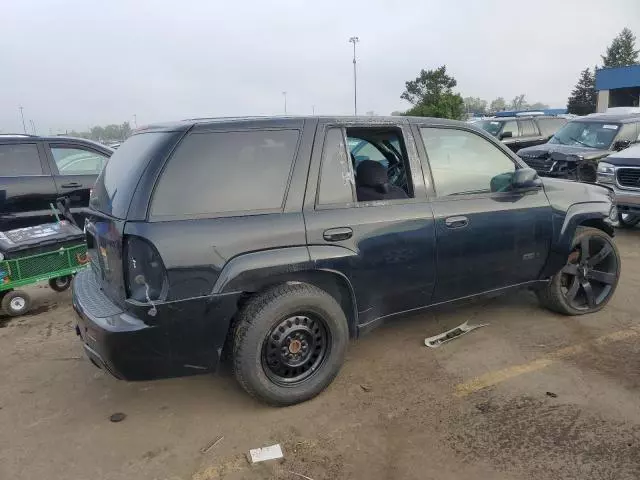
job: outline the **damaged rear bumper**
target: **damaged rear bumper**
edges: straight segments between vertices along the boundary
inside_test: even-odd
[[[86,354],[93,363],[118,378],[126,380],[147,380],[203,373],[214,370],[217,366],[231,320],[237,308],[238,294],[216,295],[174,302],[156,303],[157,312],[153,317],[148,315],[149,305],[128,305],[126,310],[115,304],[102,292],[91,269],[86,269],[75,277],[73,287],[73,306],[77,316],[76,332],[82,339]]]

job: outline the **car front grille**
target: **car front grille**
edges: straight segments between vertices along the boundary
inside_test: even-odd
[[[534,169],[539,172],[546,172],[550,171],[553,165],[554,160],[550,158],[522,158],[528,166]]]
[[[620,186],[627,187],[640,188],[640,168],[619,168],[616,173],[617,175],[617,181]]]

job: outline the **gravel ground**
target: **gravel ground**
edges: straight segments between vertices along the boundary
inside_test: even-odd
[[[619,232],[617,240],[623,259],[623,275],[615,298],[605,310],[587,317],[567,318],[541,310],[531,292],[522,292],[468,303],[394,321],[351,345],[345,367],[327,391],[306,404],[280,409],[267,407],[246,396],[225,367],[219,374],[141,383],[125,383],[112,378],[86,361],[74,332],[74,317],[68,292],[59,295],[42,286],[30,289],[36,299],[33,314],[16,319],[0,319],[0,455],[0,479],[135,479],[192,480],[231,479],[462,479],[640,479],[640,336],[639,307],[633,302],[640,289],[640,230]],[[425,348],[422,340],[466,321],[491,324],[437,349]],[[285,460],[250,466],[245,457],[248,449],[280,442]],[[108,417],[117,411],[127,414],[123,422],[111,423]],[[225,438],[204,454],[199,451],[220,436]]]

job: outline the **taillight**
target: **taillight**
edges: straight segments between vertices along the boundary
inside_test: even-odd
[[[138,237],[128,236],[125,242],[125,257],[127,264],[125,270],[125,281],[128,298],[143,303],[152,303],[156,301],[165,299],[167,294],[166,272],[162,261],[156,249],[148,242]]]

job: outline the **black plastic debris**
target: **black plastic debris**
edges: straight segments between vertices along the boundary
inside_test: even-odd
[[[110,421],[115,423],[123,421],[126,417],[126,414],[121,412],[118,412],[113,414],[109,417]]]

